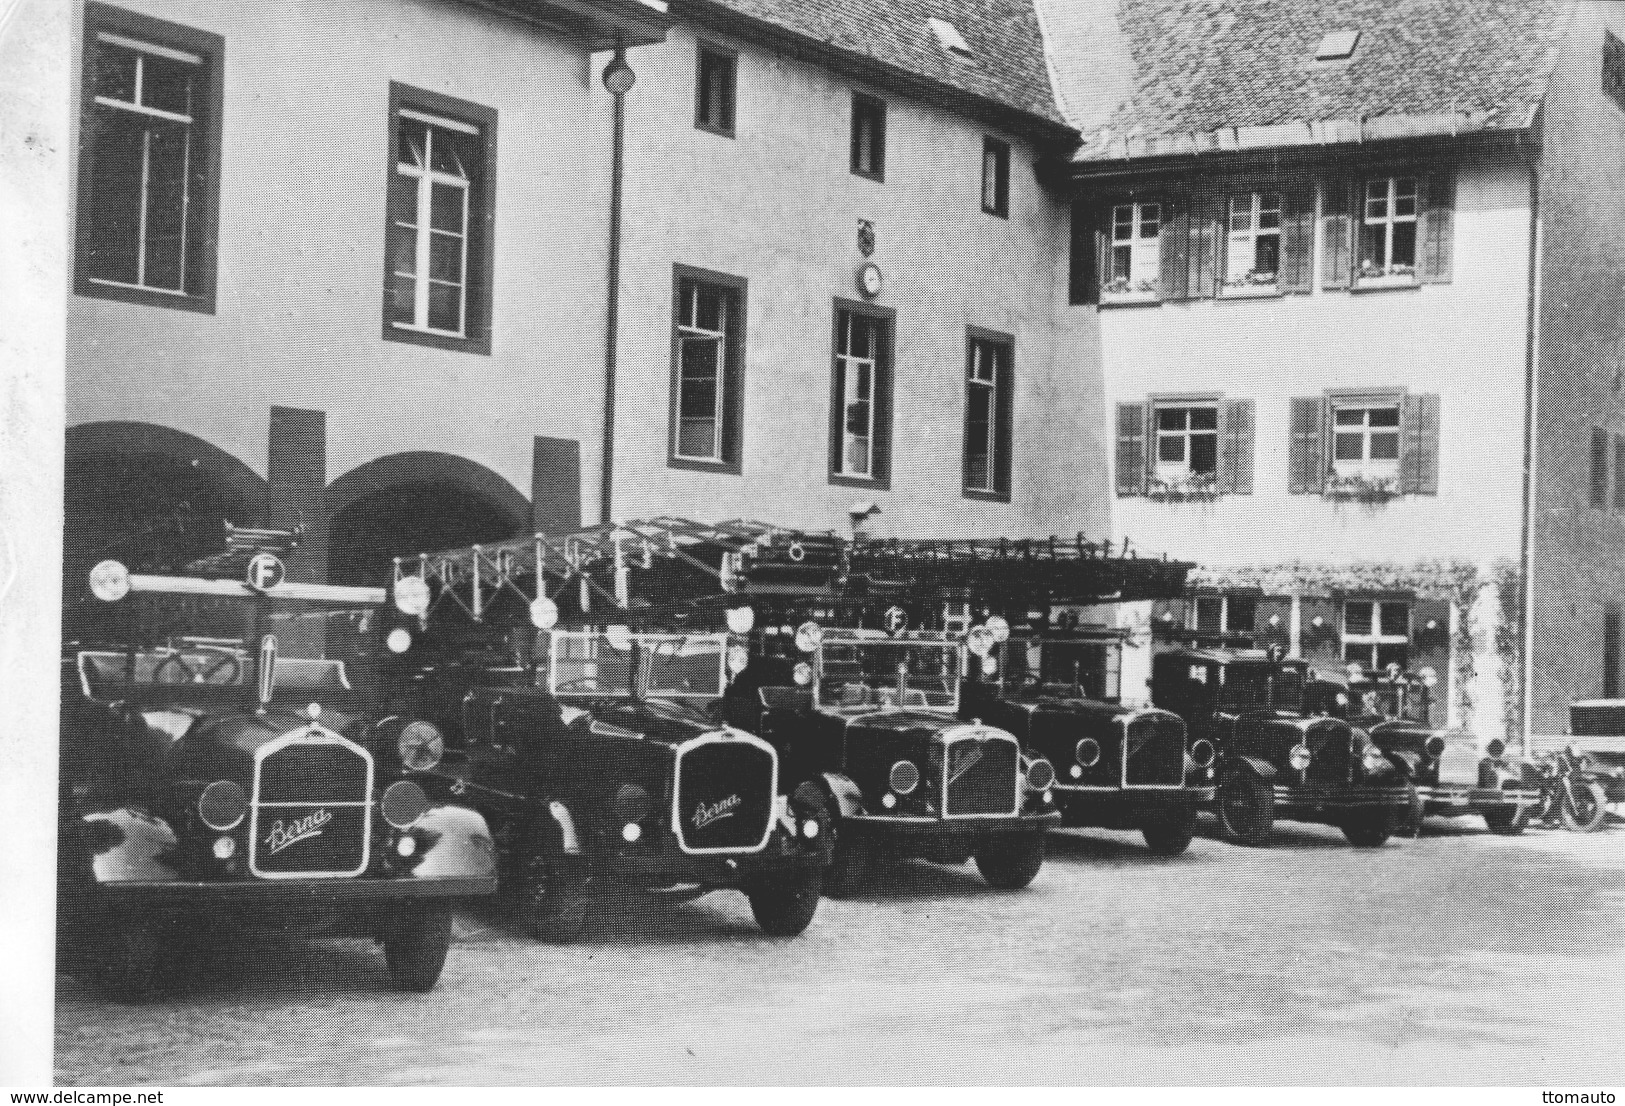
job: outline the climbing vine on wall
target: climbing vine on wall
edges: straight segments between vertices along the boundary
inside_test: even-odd
[[[1523,731],[1522,705],[1523,701],[1521,652],[1523,618],[1521,573],[1517,564],[1502,558],[1492,568],[1501,614],[1495,629],[1494,640],[1503,692],[1503,717],[1506,739],[1509,744],[1521,740]]]

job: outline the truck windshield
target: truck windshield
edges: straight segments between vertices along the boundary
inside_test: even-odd
[[[1249,664],[1232,664],[1223,669],[1223,681],[1219,699],[1220,708],[1231,710],[1264,709],[1299,712],[1303,705],[1304,677],[1302,671],[1294,667],[1253,663]]]
[[[961,664],[958,642],[838,638],[826,633],[821,647],[818,667],[817,702],[822,706],[838,708],[863,707],[898,707],[951,712],[957,710]]]
[[[558,696],[687,698],[720,696],[726,688],[726,634],[678,635],[601,631],[557,632],[550,634],[548,666],[550,692]]]
[[[1079,685],[1085,698],[1115,702],[1120,696],[1120,681],[1122,646],[1120,640],[1036,638],[1024,639],[1012,637],[1004,648],[1003,676],[1017,685],[1028,680],[1041,684]]]

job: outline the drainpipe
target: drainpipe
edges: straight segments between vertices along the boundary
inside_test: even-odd
[[[1540,325],[1542,222],[1540,211],[1540,180],[1538,154],[1529,158],[1530,239],[1526,344],[1523,480],[1523,515],[1519,563],[1522,616],[1520,651],[1520,683],[1521,743],[1523,756],[1530,757],[1532,743],[1534,582],[1533,573],[1535,550],[1535,486],[1538,457],[1535,440],[1538,410],[1538,369]]]
[[[626,61],[624,46],[617,46],[612,59],[603,72],[602,82],[613,98],[612,172],[609,223],[609,249],[607,289],[604,403],[599,519],[601,523],[610,521],[612,508],[613,466],[618,339],[618,308],[620,273],[621,222],[625,132],[625,94],[634,86],[636,75]]]

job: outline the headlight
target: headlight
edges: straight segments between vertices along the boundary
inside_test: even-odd
[[[812,667],[805,662],[799,662],[794,666],[793,673],[793,678],[795,683],[799,686],[808,686],[812,680]]]
[[[992,634],[995,642],[1001,644],[1007,641],[1010,635],[1010,625],[1006,619],[998,615],[993,615],[986,620],[985,625]]]
[[[1437,672],[1430,666],[1425,666],[1417,673],[1424,687],[1433,688],[1437,683]]]
[[[614,809],[618,818],[623,822],[634,823],[643,821],[653,811],[653,802],[645,788],[633,783],[623,783],[617,791],[614,800]]]
[[[94,567],[89,576],[89,585],[96,599],[107,602],[116,602],[128,594],[130,587],[129,573],[125,565],[115,560],[104,560]]]
[[[198,813],[205,826],[218,832],[230,830],[240,824],[247,812],[248,804],[246,796],[240,785],[230,780],[221,780],[209,784],[200,795],[197,806]]]
[[[992,654],[981,658],[980,666],[983,675],[991,677],[997,673],[998,669],[997,659]]]
[[[1042,757],[1032,759],[1026,764],[1025,773],[1025,780],[1028,787],[1035,791],[1043,791],[1049,788],[1055,781],[1055,773],[1053,767],[1048,760]]]
[[[441,760],[444,750],[444,740],[438,729],[428,722],[418,721],[409,724],[403,729],[398,740],[397,748],[402,764],[411,770],[424,771],[434,768]]]
[[[559,610],[555,601],[545,596],[540,596],[532,601],[529,605],[529,616],[533,626],[541,630],[550,630],[557,624],[559,616]]]
[[[390,826],[398,830],[408,829],[429,809],[429,802],[422,788],[415,782],[402,780],[395,783],[385,790],[380,803],[380,807],[383,818]]]
[[[1366,747],[1362,755],[1362,766],[1367,773],[1375,773],[1380,771],[1389,761],[1381,749],[1374,745]]]
[[[1299,771],[1306,770],[1311,762],[1311,752],[1306,746],[1298,745],[1291,750],[1289,756],[1289,762],[1292,768]]]
[[[394,604],[401,613],[410,617],[422,616],[428,609],[431,597],[429,585],[422,576],[405,576],[395,581],[393,588]]]
[[[810,620],[801,624],[795,631],[795,643],[798,650],[805,653],[811,653],[817,650],[822,640],[822,630],[816,622]]]
[[[1427,756],[1431,759],[1437,759],[1441,757],[1445,751],[1446,745],[1445,739],[1439,736],[1435,736],[1428,739],[1425,744],[1424,749]]]
[[[1216,750],[1212,743],[1206,739],[1199,739],[1192,743],[1189,754],[1193,763],[1196,767],[1205,769],[1213,764],[1216,754]]]
[[[754,610],[748,606],[727,609],[725,617],[727,626],[732,633],[740,635],[747,634],[754,626]]]
[[[744,645],[735,645],[728,648],[726,661],[728,670],[735,675],[745,670],[749,663],[749,652]]]
[[[965,639],[966,647],[969,652],[979,657],[985,657],[989,655],[997,643],[993,632],[984,625],[978,625],[968,632]]]
[[[1505,742],[1501,739],[1497,738],[1492,738],[1485,744],[1485,751],[1486,755],[1492,758],[1500,758],[1505,754],[1506,748]]]
[[[403,627],[396,627],[390,631],[386,637],[386,645],[390,652],[397,654],[403,654],[410,649],[412,642],[412,634]]]
[[[1097,741],[1091,738],[1084,738],[1079,741],[1075,748],[1075,755],[1078,764],[1085,768],[1091,767],[1100,761],[1101,749]]]
[[[913,762],[906,760],[900,760],[893,765],[890,771],[889,780],[892,790],[900,795],[906,795],[912,793],[917,787],[920,781],[920,773],[918,768]]]

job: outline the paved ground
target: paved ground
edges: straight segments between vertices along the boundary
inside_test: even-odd
[[[179,993],[140,1009],[107,1004],[72,977],[58,976],[57,1080],[63,1084],[216,1083],[1081,1083],[1085,1084],[1326,1083],[1617,1085],[1624,1082],[1625,827],[1588,837],[1550,831],[1498,839],[1467,819],[1431,822],[1424,838],[1371,851],[1349,849],[1334,830],[1290,824],[1274,847],[1250,851],[1200,837],[1187,855],[1170,863],[1147,856],[1137,836],[1087,830],[1052,835],[1049,864],[1027,892],[988,893],[973,869],[904,865],[862,900],[824,903],[810,931],[788,943],[759,938],[742,896],[725,894],[653,909],[637,899],[612,898],[576,946],[539,946],[479,914],[465,915],[440,988],[427,997],[392,994],[370,942],[228,938],[207,950],[200,973]]]

